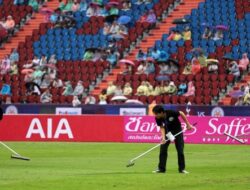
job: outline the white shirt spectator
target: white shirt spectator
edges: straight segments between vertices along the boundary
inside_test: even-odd
[[[78,81],[78,82],[73,92],[74,97],[75,96],[78,96],[82,94],[84,90],[84,88],[82,84],[82,81]]]
[[[81,103],[77,96],[74,96],[73,99],[72,103],[73,107],[76,107],[81,104]]]
[[[50,103],[52,100],[52,96],[49,91],[48,89],[41,95],[40,99],[41,103]]]

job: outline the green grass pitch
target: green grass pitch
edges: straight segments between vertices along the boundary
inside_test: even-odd
[[[191,174],[186,175],[177,173],[177,157],[174,145],[169,146],[168,172],[164,174],[152,174],[152,170],[156,168],[158,160],[158,149],[139,159],[133,167],[127,168],[126,165],[129,160],[155,145],[153,144],[137,144],[115,143],[19,143],[7,142],[8,145],[24,156],[30,157],[32,161],[25,161],[10,159],[11,153],[2,146],[0,148],[0,190],[103,190],[181,190],[250,190],[250,147],[245,145],[241,146],[233,145],[195,145],[185,144],[186,168]]]

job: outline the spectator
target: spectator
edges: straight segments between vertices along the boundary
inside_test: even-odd
[[[63,0],[59,0],[59,6],[57,10],[58,10],[62,12],[63,11],[65,7],[65,2],[64,4]]]
[[[53,87],[58,88],[63,87],[63,84],[61,79],[57,78],[55,78],[52,84]]]
[[[147,96],[149,94],[149,90],[147,86],[146,81],[142,81],[140,86],[138,86],[137,90],[136,95],[141,96]]]
[[[141,61],[139,60],[145,60],[146,59],[146,55],[144,53],[140,48],[137,54],[136,59],[137,60]]]
[[[156,16],[153,10],[150,10],[149,13],[146,18],[146,22],[147,22],[153,25],[155,24],[157,20],[156,21]]]
[[[38,12],[39,6],[38,2],[36,1],[38,0],[29,0],[29,1],[28,5],[32,7],[35,12]]]
[[[171,59],[168,60],[169,68],[168,74],[171,74],[178,73],[178,69],[179,71],[177,64],[178,64],[175,60]]]
[[[192,36],[190,28],[188,26],[186,27],[185,28],[185,29],[182,34],[183,35],[183,39],[186,41],[187,40],[191,40],[191,34]]]
[[[148,61],[146,64],[146,70],[143,72],[146,74],[150,74],[155,73],[155,66],[153,62],[152,61]]]
[[[88,7],[86,0],[81,0],[80,3],[79,11],[82,11],[80,12],[85,11],[87,10],[87,5]]]
[[[47,63],[47,57],[44,55],[43,54],[41,60],[40,58],[39,66],[42,68],[44,68]]]
[[[196,58],[195,57],[192,61],[192,65],[191,70],[192,74],[194,75],[198,74],[201,70],[201,67],[198,59]]]
[[[142,84],[137,87],[136,95],[141,96],[147,94],[145,93],[146,91],[145,81],[143,81],[140,83]]]
[[[109,34],[115,34],[119,33],[119,26],[117,22],[118,21],[114,21],[111,25],[109,32]]]
[[[178,87],[178,93],[176,94],[181,95],[182,95],[186,93],[187,91],[187,86],[185,82],[182,82]]]
[[[123,94],[122,90],[120,85],[117,85],[115,91],[114,92],[114,96],[122,96]]]
[[[63,9],[64,14],[65,13],[69,12],[69,14],[72,10],[73,2],[72,0],[67,0],[67,2],[64,8]]]
[[[72,95],[73,91],[73,89],[70,81],[68,81],[64,84],[66,85],[63,87],[64,90],[62,94],[63,96],[67,96]]]
[[[86,15],[88,17],[96,16],[97,12],[96,13],[96,8],[93,7],[95,6],[90,6],[87,8]]]
[[[84,90],[84,88],[82,84],[82,81],[78,81],[78,82],[75,88],[74,87],[73,95],[75,96],[79,96],[83,94]]]
[[[32,74],[33,81],[39,85],[41,84],[42,77],[45,73],[45,72],[43,69],[42,71],[40,67],[36,67],[36,69]]]
[[[239,65],[235,62],[237,61],[231,61],[229,64],[229,66],[228,71],[229,69],[229,74],[233,74],[234,75],[236,80],[238,80],[240,77],[240,72]]]
[[[119,74],[121,74],[125,75],[129,74],[133,74],[132,73],[133,70],[131,65],[126,64],[124,71]]]
[[[191,80],[188,84],[188,88],[186,93],[182,95],[185,96],[194,96],[195,94],[195,86],[194,86],[192,81]]]
[[[5,102],[5,104],[11,104],[12,102],[11,101],[11,97],[9,96],[7,96]]]
[[[249,59],[248,58],[247,53],[244,53],[242,56],[242,58],[239,62],[239,68],[243,70],[244,71],[246,71],[248,67],[249,63]]]
[[[239,96],[236,102],[235,101],[235,106],[243,106],[244,104],[244,97],[243,96]]]
[[[122,6],[122,10],[126,11],[131,9],[131,4],[129,0],[125,0],[124,2],[123,0]]]
[[[0,69],[2,70],[0,72],[1,74],[5,74],[9,72],[10,70],[10,60],[8,55],[6,55],[2,61],[1,64]]]
[[[19,52],[18,54],[17,49],[13,49],[12,53],[11,53],[9,58],[11,63],[14,62],[18,62],[19,60]]]
[[[203,39],[210,39],[212,36],[212,30],[211,32],[210,27],[207,26],[204,31],[203,35],[202,36]]]
[[[133,90],[129,82],[127,82],[124,87],[123,91],[123,95],[125,96],[129,96],[132,95]]]
[[[107,90],[106,94],[107,92],[107,96],[112,95],[114,95],[116,88],[116,84],[115,86],[111,80],[108,84]]]
[[[107,100],[106,102],[107,98],[107,91],[108,90],[104,89],[100,92],[102,93],[99,95],[99,103],[100,105],[104,105],[107,104]]]
[[[56,55],[54,54],[52,55],[51,55],[49,60],[48,63],[49,64],[56,64],[57,62]]]
[[[10,15],[8,16],[7,17],[7,18],[5,22],[3,23],[3,27],[7,30],[9,31],[14,29],[15,25],[15,22],[12,16]]]
[[[160,71],[159,74],[164,75],[164,74],[168,74],[169,69],[169,65],[167,63],[163,62],[159,64]]]
[[[76,107],[81,104],[80,99],[79,101],[78,96],[73,96],[72,105],[74,107]]]
[[[49,89],[46,89],[40,97],[40,102],[43,103],[51,103],[52,101],[52,95],[50,93]]]
[[[166,93],[172,95],[176,94],[177,92],[177,88],[174,83],[175,82],[171,81],[168,86],[166,90]]]
[[[107,60],[112,66],[115,66],[117,62],[118,58],[118,54],[113,50],[109,50],[111,51],[108,51]]]
[[[189,61],[185,67],[184,66],[183,74],[188,75],[188,74],[192,74],[192,66],[190,62]]]
[[[208,59],[206,60],[207,64],[208,72],[211,73],[217,73],[217,72],[219,68],[218,63],[219,65],[219,61],[215,59]]]
[[[152,58],[156,60],[158,60],[160,56],[160,54],[161,52],[155,47],[152,52]]]
[[[147,49],[146,57],[148,58],[152,58],[152,49],[150,48]]]
[[[87,104],[95,104],[96,102],[96,98],[94,96],[90,95],[89,94],[86,98],[84,103]]]
[[[39,85],[38,84],[33,82],[28,82],[30,83],[26,83],[26,86],[28,95],[39,95],[37,96],[41,95],[41,91]]]
[[[17,75],[18,73],[18,68],[16,63],[12,62],[10,68],[10,75]]]
[[[77,12],[79,9],[80,7],[80,3],[79,5],[78,0],[74,0],[73,5],[72,3],[71,11],[73,12]]]
[[[153,86],[147,81],[146,80],[145,85],[147,88],[146,95],[145,93],[146,96],[153,95],[154,91]]]
[[[145,74],[147,67],[147,65],[145,61],[141,61],[140,65],[138,66],[136,74]]]
[[[7,39],[8,35],[8,31],[4,28],[3,23],[0,22],[0,43],[6,39]]]
[[[244,97],[243,104],[249,106],[250,104],[250,92],[248,92]]]
[[[244,95],[245,95],[249,92],[250,88],[250,83],[249,81],[248,85],[245,86]]]
[[[175,41],[179,41],[182,37],[182,36],[179,30],[173,29],[170,33],[170,34],[167,39],[169,41],[174,40]]]
[[[25,68],[30,68],[34,66],[39,66],[40,60],[37,56],[34,56],[33,61],[32,59],[31,63],[28,63],[23,66]]]
[[[104,23],[103,34],[106,35],[110,34],[110,25],[108,23]]]
[[[215,33],[213,40],[219,40],[223,39],[223,34],[222,30],[217,30]]]
[[[41,80],[41,83],[40,88],[43,89],[47,89],[50,85],[51,81],[50,76],[46,73],[45,73]]]

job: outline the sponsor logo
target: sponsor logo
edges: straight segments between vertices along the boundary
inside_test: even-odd
[[[223,135],[225,132],[233,136],[237,136],[236,137],[240,135],[249,133],[250,131],[250,123],[248,123],[247,118],[239,118],[235,117],[230,120],[222,122],[218,119],[220,118],[211,118],[208,123],[209,128],[206,131],[205,129],[205,134],[208,135],[216,137]],[[230,140],[231,140],[231,138],[227,136],[226,140],[224,141],[226,142]],[[247,140],[246,138],[245,140]]]
[[[64,118],[60,119],[60,120],[57,125],[54,124],[52,118],[49,118],[48,117],[46,126],[43,127],[41,121],[37,118],[33,118],[29,126],[28,131],[26,135],[27,140],[28,139],[32,138],[33,135],[37,135],[41,137],[39,138],[46,139],[44,138],[53,139],[59,139],[61,135],[67,135],[69,139],[73,139],[74,138],[72,133],[71,128],[69,124],[67,119]],[[54,130],[54,134],[53,132]],[[47,130],[44,130],[45,129]]]
[[[131,116],[142,116],[146,115],[146,108],[120,108],[120,115]]]
[[[63,107],[65,108],[56,108],[56,115],[81,115],[82,111],[82,108],[73,108],[69,107],[67,108]]]
[[[16,106],[12,105],[11,105],[7,107],[5,111],[6,114],[18,114],[18,110]]]
[[[224,116],[224,110],[220,107],[216,107],[214,108],[213,108],[211,112],[211,116],[216,117],[220,117]]]

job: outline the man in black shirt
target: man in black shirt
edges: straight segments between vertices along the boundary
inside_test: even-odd
[[[161,143],[160,151],[158,169],[153,173],[164,173],[166,172],[166,168],[167,156],[168,156],[167,151],[170,141],[166,141],[166,135],[169,131],[170,132],[174,135],[181,131],[182,131],[181,124],[181,123],[178,117],[181,116],[187,126],[187,129],[191,131],[192,127],[187,119],[185,114],[184,113],[180,111],[166,110],[161,106],[160,105],[156,105],[153,109],[153,111],[157,125],[160,127],[161,135]],[[175,144],[178,155],[178,160],[179,172],[182,173],[186,174],[188,173],[185,169],[184,146],[183,132],[175,137]]]

